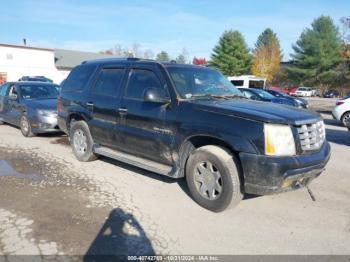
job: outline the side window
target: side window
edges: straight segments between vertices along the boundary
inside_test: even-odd
[[[92,65],[81,65],[76,67],[71,71],[71,72],[68,77],[65,81],[62,87],[62,91],[79,91],[83,90],[85,85],[86,85],[92,74],[96,66]]]
[[[16,86],[13,85],[10,87],[9,96],[14,95],[18,95]]]
[[[5,84],[1,86],[0,95],[1,96],[6,96],[7,94],[7,92],[9,88],[9,84]]]
[[[92,90],[92,93],[109,96],[116,96],[121,84],[125,70],[123,69],[113,68],[109,68],[111,69],[102,69],[96,82]]]
[[[250,99],[252,95],[253,97],[253,94],[252,93],[247,91],[243,91],[243,94],[245,97]]]
[[[166,91],[162,86],[161,82],[155,74],[155,73],[149,70],[137,69],[133,69],[135,70],[132,70],[128,85],[126,92],[126,97],[139,99],[143,99],[144,97],[145,91],[150,88],[158,89],[163,96],[166,97],[167,95]]]

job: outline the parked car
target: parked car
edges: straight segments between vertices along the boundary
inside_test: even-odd
[[[346,122],[349,118],[350,120],[350,95],[349,95],[337,101],[335,106],[332,111],[332,116],[333,114],[334,119],[340,120],[343,124],[345,127],[347,124]]]
[[[324,98],[334,98],[339,97],[339,92],[335,90],[330,90],[326,91],[323,95]]]
[[[301,108],[306,108],[306,110],[309,106],[308,103],[305,99],[297,97],[293,97],[286,94],[285,93],[274,90],[272,90],[268,89],[270,90],[265,90],[265,91],[278,98],[281,98],[289,100],[294,102],[294,106]]]
[[[21,77],[18,81],[30,81],[43,82],[52,83],[54,82],[50,79],[43,76],[25,76]]]
[[[29,137],[39,133],[55,132],[59,131],[57,124],[57,98],[58,96],[57,85],[49,83],[37,82],[24,82],[8,82],[2,85],[0,91],[0,124],[5,122],[20,127],[21,131],[24,136]]]
[[[300,87],[296,90],[295,94],[296,96],[307,97],[311,97],[313,92],[310,88],[304,87]]]
[[[200,205],[210,210],[218,212],[239,203],[244,193],[260,194],[261,195],[287,191],[305,186],[313,179],[320,175],[330,156],[330,147],[325,138],[325,128],[320,114],[295,108],[249,100],[220,73],[216,70],[201,66],[177,64],[162,64],[155,61],[132,58],[126,59],[113,59],[87,61],[72,70],[63,85],[58,101],[58,122],[61,129],[69,135],[73,152],[79,161],[91,161],[102,155],[148,170],[174,178],[185,177],[192,197]],[[315,138],[308,140],[308,135]]]
[[[292,88],[286,90],[288,91],[286,93],[291,96],[296,96],[296,91],[299,89],[296,87]]]
[[[239,89],[243,94],[243,96],[249,99],[266,102],[281,104],[292,106],[298,106],[297,102],[288,99],[277,97],[264,90],[252,88],[239,88]]]

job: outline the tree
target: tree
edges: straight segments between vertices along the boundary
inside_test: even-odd
[[[218,44],[214,47],[213,52],[211,56],[211,64],[218,69],[222,71],[225,75],[229,76],[240,75],[248,73],[251,65],[251,56],[248,49],[247,45],[241,33],[237,31],[225,31],[219,40]]]
[[[336,81],[335,81],[339,86],[344,87],[350,88],[350,17],[344,17],[340,20],[342,24],[341,47],[341,55],[342,61],[338,66],[336,69],[337,73]]]
[[[262,32],[259,36],[255,46],[252,68],[251,69],[252,73],[255,75],[266,78],[270,82],[272,82],[273,78],[278,72],[280,68],[281,56],[282,58],[279,40],[276,34],[270,29],[268,28]]]
[[[176,63],[181,64],[185,64],[186,63],[186,59],[184,55],[182,54],[180,54],[176,59]]]
[[[156,59],[157,61],[164,62],[168,62],[170,61],[170,57],[167,52],[163,51],[161,51],[161,52],[157,54]]]
[[[331,18],[327,16],[321,16],[314,20],[310,28],[305,29],[293,47],[294,53],[292,57],[294,60],[294,67],[287,68],[290,74],[296,77],[305,84],[318,85],[322,87],[330,86],[337,74],[335,69],[341,61],[341,40],[339,34],[338,29],[334,24]]]
[[[204,58],[200,58],[194,57],[192,63],[192,64],[197,65],[206,65],[207,63],[206,59]]]

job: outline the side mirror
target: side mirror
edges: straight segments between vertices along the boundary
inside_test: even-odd
[[[152,88],[148,88],[150,89],[147,89],[144,95],[144,100],[148,102],[153,102],[158,103],[165,104],[170,102],[170,99],[165,97],[164,96],[164,95],[160,93],[158,89]]]
[[[10,100],[16,101],[18,99],[18,95],[16,94],[11,94],[9,97]]]
[[[255,100],[259,100],[258,97],[259,96],[253,95],[250,97],[250,99]]]

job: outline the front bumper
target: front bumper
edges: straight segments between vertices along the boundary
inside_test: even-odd
[[[311,154],[288,157],[274,157],[244,153],[239,154],[242,165],[244,176],[244,188],[246,193],[261,195],[266,195],[288,191],[300,188],[305,186],[322,173],[330,157],[330,146],[328,142],[325,142],[319,151]]]
[[[45,117],[47,116],[40,116],[33,119],[32,118],[31,124],[31,128],[33,133],[41,133],[58,132],[60,131],[58,126],[57,123],[57,117],[51,116]]]

